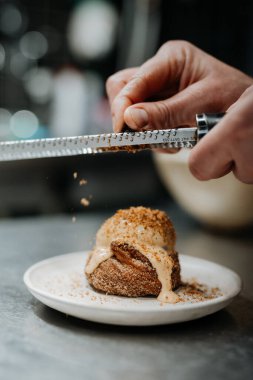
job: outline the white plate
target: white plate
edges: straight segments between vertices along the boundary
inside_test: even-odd
[[[182,302],[175,304],[162,304],[155,298],[129,298],[105,295],[92,290],[83,274],[87,252],[76,252],[55,257],[42,261],[30,267],[24,274],[24,282],[31,293],[45,305],[62,312],[79,318],[97,322],[119,325],[154,325],[176,323],[196,319],[213,313],[227,306],[240,291],[241,287],[241,280],[237,274],[223,266],[198,258],[183,255],[179,255],[182,271],[182,280],[187,281],[194,278],[197,282],[205,284],[210,288],[217,287],[221,290],[222,294],[216,298],[195,303],[189,302]]]

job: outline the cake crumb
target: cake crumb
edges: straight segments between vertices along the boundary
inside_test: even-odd
[[[69,269],[68,273],[58,275],[54,273],[53,275],[49,276],[47,280],[42,280],[41,287],[53,295],[70,300],[88,300],[96,303],[100,303],[106,306],[107,303],[120,304],[125,299],[135,304],[142,304],[146,300],[143,298],[133,298],[117,297],[99,293],[98,291],[95,291],[90,287],[81,271]],[[180,298],[180,303],[195,303],[207,301],[221,297],[223,294],[221,290],[217,287],[211,287],[206,284],[199,283],[187,278],[175,292]],[[157,305],[162,308],[162,307],[166,308],[168,304],[158,301]],[[147,303],[151,299],[155,300],[155,297],[146,297]]]
[[[86,207],[90,205],[90,201],[86,198],[82,198],[80,202],[84,207]]]
[[[219,297],[223,295],[220,289],[217,287],[210,288],[206,285],[198,283],[196,280],[192,280],[188,282],[183,282],[180,287],[176,290],[176,294],[180,297],[180,302],[189,302],[193,303],[198,302],[202,302],[206,300],[210,300]]]
[[[77,179],[78,175],[78,172],[73,172],[73,178],[76,179]]]

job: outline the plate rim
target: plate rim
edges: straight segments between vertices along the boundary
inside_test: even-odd
[[[30,277],[33,271],[39,267],[66,257],[84,255],[86,255],[91,251],[85,250],[83,251],[76,251],[50,257],[51,258],[44,259],[31,265],[23,274],[23,281],[30,293],[36,298],[38,297],[33,293],[37,293],[38,295],[66,305],[79,306],[95,310],[101,310],[110,312],[114,311],[128,313],[140,313],[140,308],[133,309],[135,308],[126,309],[128,308],[123,308],[120,302],[113,304],[109,303],[105,305],[94,303],[93,305],[83,302],[83,300],[77,300],[65,299],[61,297],[40,289],[33,285]],[[183,310],[204,308],[209,306],[226,302],[236,297],[242,291],[242,280],[236,272],[225,266],[212,261],[193,256],[183,254],[179,254],[179,259],[201,262],[202,264],[207,263],[217,267],[225,271],[229,274],[234,277],[236,285],[234,290],[231,292],[213,299],[209,299],[195,303],[187,302],[173,304],[163,303],[163,308],[158,308],[152,304],[151,304],[149,309],[141,309],[141,313],[159,313],[167,311],[168,312],[174,310],[178,311]],[[132,298],[118,296],[108,295],[110,297],[115,297],[122,301],[127,301]],[[144,297],[134,297],[133,299],[140,301],[146,301]],[[102,296],[106,296],[107,294],[97,293]],[[148,302],[151,298],[145,298]],[[92,291],[96,292],[97,291],[91,288]],[[157,304],[160,304],[159,300]]]

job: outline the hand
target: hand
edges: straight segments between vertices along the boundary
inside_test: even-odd
[[[111,106],[114,132],[121,132],[125,122],[133,130],[148,129],[162,129],[194,125],[196,113],[209,112],[219,112],[226,111],[230,105],[236,101],[246,88],[253,84],[252,78],[218,60],[185,41],[170,41],[163,45],[154,57],[149,60],[140,67],[123,70],[110,77],[107,82],[107,90]]]
[[[201,180],[207,180],[221,177],[232,170],[234,174],[240,181],[247,183],[253,183],[253,85],[244,92],[237,102],[232,105],[225,116],[194,148],[191,153],[189,164],[192,174],[197,178]]]

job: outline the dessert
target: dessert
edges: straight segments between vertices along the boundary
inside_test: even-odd
[[[178,259],[178,255],[175,249],[176,236],[174,227],[171,221],[164,212],[143,207],[131,207],[131,208],[117,211],[115,215],[108,219],[97,232],[96,243],[87,261],[85,271],[88,281],[95,289],[109,294],[132,297],[152,295],[158,297],[159,301],[164,302],[175,303],[179,301],[179,297],[172,291],[181,284],[180,275],[180,267]]]

